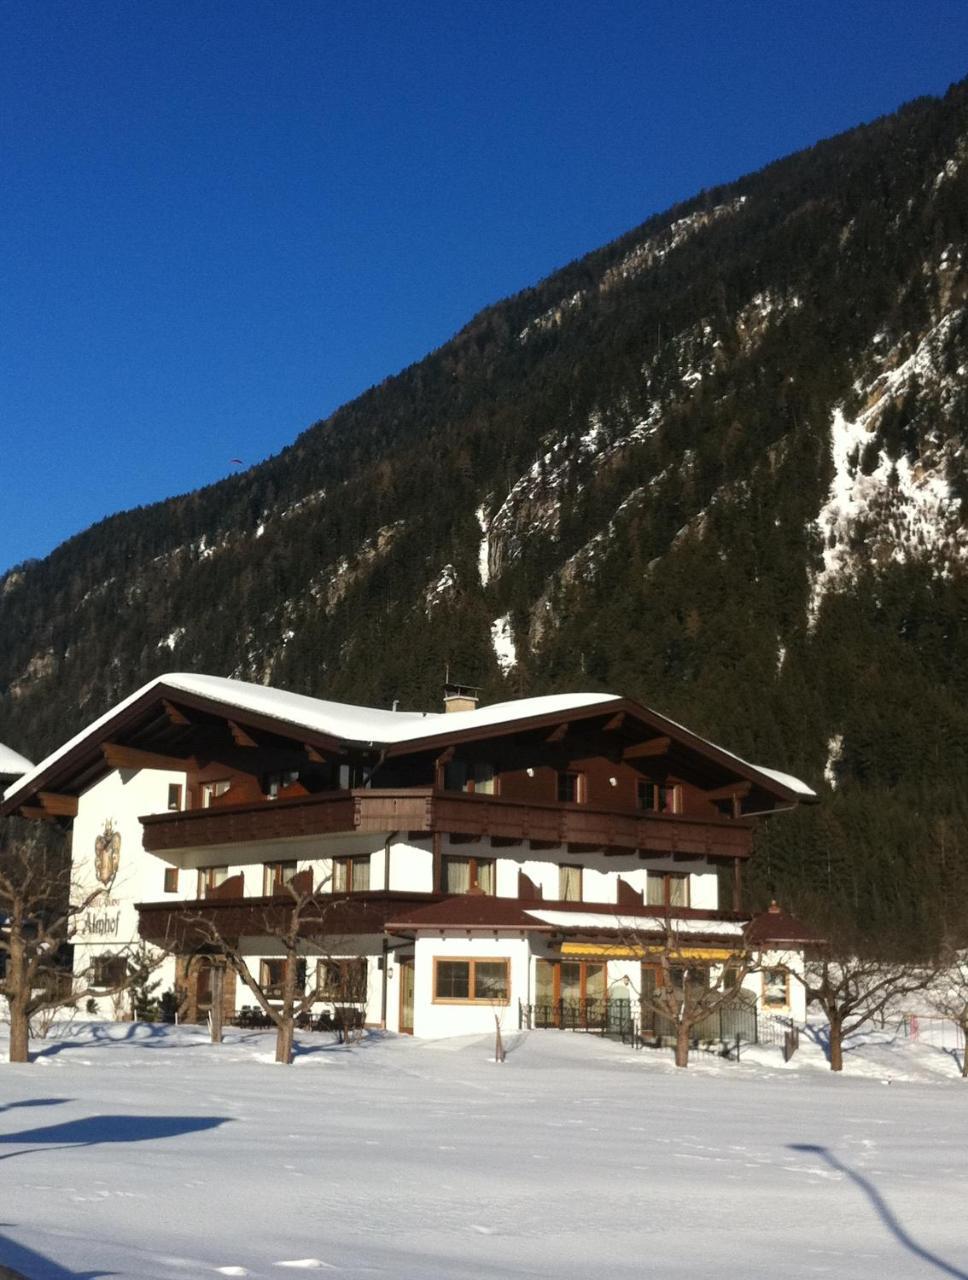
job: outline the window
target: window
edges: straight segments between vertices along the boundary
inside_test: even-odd
[[[282,999],[283,993],[286,961],[283,957],[279,959],[262,960],[260,967],[260,985],[266,997],[270,999]],[[301,995],[305,992],[306,976],[306,962],[303,958],[297,961],[296,984],[296,993]]]
[[[770,969],[765,969],[762,974],[762,1001],[764,1008],[773,1009],[787,1008],[789,1004],[789,972],[784,966]]]
[[[264,865],[264,877],[263,892],[265,896],[270,896],[279,892],[290,882],[297,872],[297,864],[294,860],[285,862],[269,863]]]
[[[446,790],[490,795],[496,793],[496,774],[493,764],[485,762],[474,762],[456,759],[445,766],[444,786]]]
[[[662,907],[689,907],[689,879],[688,874],[656,873],[649,871],[647,879],[646,905]]]
[[[174,893],[178,891],[178,868],[174,867],[166,867],[164,870],[164,892],[169,893]]]
[[[681,812],[681,787],[677,784],[658,783],[640,778],[637,783],[637,801],[639,810],[667,814],[676,814]]]
[[[509,971],[509,960],[451,959],[436,958],[434,962],[434,1001],[445,1003],[508,1003],[510,990]]]
[[[111,954],[103,954],[93,958],[92,962],[91,985],[96,988],[115,988],[123,985],[127,972],[127,962],[125,957]]]
[[[263,780],[262,790],[264,795],[269,799],[275,799],[283,790],[299,780],[299,770],[289,770],[266,775]]]
[[[365,856],[340,858],[334,859],[333,866],[333,892],[344,893],[365,891],[369,889],[370,881],[370,855]]]
[[[449,894],[479,893],[490,896],[495,895],[495,863],[493,859],[468,858],[448,856],[443,859],[444,882],[443,891]]]
[[[169,784],[167,806],[168,811],[180,811],[182,807],[182,786],[179,784]]]
[[[569,901],[578,902],[582,901],[582,868],[577,866],[561,865],[559,869],[559,892],[558,897],[560,901]]]
[[[351,959],[333,960],[319,960],[317,966],[317,986],[322,999],[340,1001],[365,1002],[367,993],[367,962],[365,956]]]
[[[231,787],[231,780],[227,779],[217,780],[218,781],[204,782],[200,786],[201,802],[203,808],[210,807],[214,801],[227,793]]]
[[[223,884],[228,878],[228,869],[226,865],[198,868],[198,885],[197,898],[203,899],[214,889]]]
[[[578,772],[558,772],[557,777],[557,798],[559,802],[568,803],[585,803],[585,776]]]

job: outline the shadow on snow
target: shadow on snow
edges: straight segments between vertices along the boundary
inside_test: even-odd
[[[216,1128],[229,1121],[229,1117],[185,1116],[100,1115],[0,1135],[0,1145],[23,1144],[29,1149],[0,1154],[0,1161],[45,1150],[69,1150],[105,1144],[153,1141]]]
[[[968,1280],[968,1273],[949,1263],[921,1245],[907,1232],[875,1185],[868,1179],[842,1162],[827,1147],[811,1144],[788,1144],[790,1149],[800,1153],[814,1155],[834,1170],[845,1175],[865,1194],[881,1221],[902,1247],[940,1272],[956,1280]]]

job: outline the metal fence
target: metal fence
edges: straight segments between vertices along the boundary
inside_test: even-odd
[[[675,1043],[677,1026],[675,1021],[658,1013],[647,1004],[638,1005],[626,1000],[595,999],[591,1000],[561,1000],[553,1003],[531,1004],[519,1003],[519,1029],[552,1028],[586,1032],[620,1040],[634,1048]],[[693,1025],[690,1031],[690,1044],[694,1049],[709,1048],[721,1053],[739,1052],[740,1044],[759,1042],[759,1020],[754,999],[741,997],[726,1003]]]

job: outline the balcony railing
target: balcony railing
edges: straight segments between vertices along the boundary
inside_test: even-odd
[[[580,805],[538,804],[489,796],[416,788],[343,791],[143,816],[144,847],[151,852],[166,853],[182,849],[241,844],[311,835],[362,833],[380,834],[403,830],[423,833],[440,832],[472,839],[490,837],[507,842],[528,842],[547,847],[570,845],[613,852],[634,851],[690,857],[747,857],[751,850],[751,824],[723,818],[694,818],[684,815],[648,814]]]

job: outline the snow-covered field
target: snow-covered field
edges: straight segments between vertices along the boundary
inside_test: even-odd
[[[271,1034],[231,1031],[225,1046],[209,1046],[201,1029],[77,1023],[35,1047],[39,1059],[29,1067],[0,1064],[0,1261],[32,1277],[284,1277],[313,1271],[399,1280],[529,1277],[770,1278],[829,1276],[854,1280],[968,1276],[968,1090],[951,1049],[879,1033],[851,1050],[843,1077],[828,1073],[820,1049],[808,1042],[788,1067],[775,1049],[750,1050],[739,1065],[703,1056],[678,1073],[667,1055],[566,1032],[540,1031],[511,1037],[505,1065],[491,1062],[492,1043],[479,1039],[430,1043],[376,1034],[353,1046],[336,1046],[328,1035],[304,1035],[293,1068],[273,1065]]]

